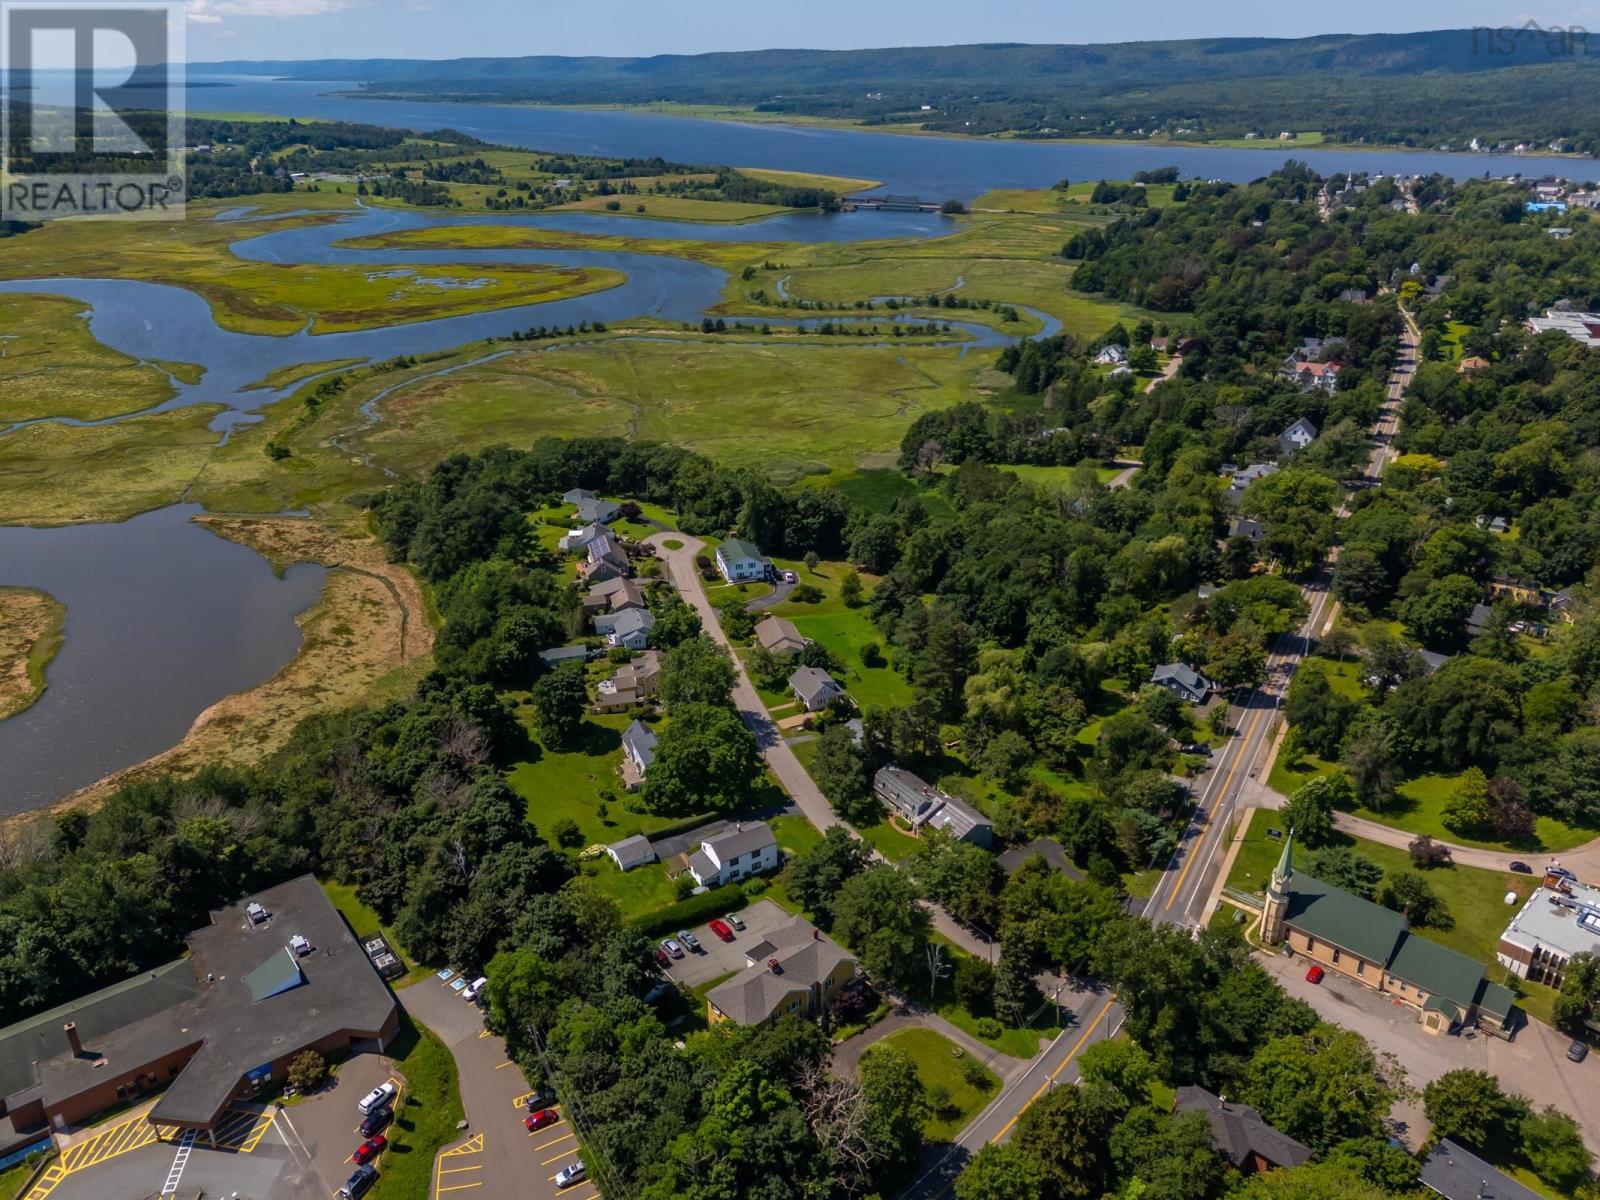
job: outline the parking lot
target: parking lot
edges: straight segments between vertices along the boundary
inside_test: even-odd
[[[524,1128],[525,1104],[533,1089],[517,1065],[506,1057],[503,1040],[486,1030],[482,1012],[450,987],[450,979],[427,978],[396,993],[409,1014],[437,1034],[455,1058],[468,1127],[459,1139],[441,1151],[435,1162],[430,1200],[496,1200],[504,1195],[542,1200],[596,1200],[600,1192],[591,1182],[558,1191],[553,1180],[560,1169],[579,1157],[579,1140],[561,1105],[556,1122],[531,1132]]]
[[[745,949],[762,940],[767,932],[791,920],[790,914],[770,900],[759,900],[737,914],[747,927],[743,930],[734,929],[734,940],[730,943],[723,942],[710,931],[708,924],[699,925],[690,930],[701,943],[700,952],[685,952],[683,959],[674,959],[665,974],[672,980],[688,988],[693,989],[746,968]]]

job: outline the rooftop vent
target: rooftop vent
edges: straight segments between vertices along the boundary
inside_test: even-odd
[[[296,933],[290,937],[289,947],[296,956],[304,956],[312,952],[312,945],[303,935]]]
[[[246,913],[252,925],[263,923],[269,919],[270,915],[269,911],[258,902],[253,901],[246,904]]]

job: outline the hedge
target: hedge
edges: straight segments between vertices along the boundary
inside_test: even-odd
[[[653,912],[640,915],[629,923],[649,936],[671,933],[700,924],[724,913],[741,909],[749,902],[739,886],[728,884],[685,899]]]

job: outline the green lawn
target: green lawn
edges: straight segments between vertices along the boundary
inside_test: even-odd
[[[873,825],[856,827],[862,838],[891,862],[899,862],[909,857],[921,845],[918,839],[902,832],[885,819]]]
[[[930,1142],[950,1141],[992,1097],[1001,1081],[980,1063],[981,1087],[967,1081],[965,1065],[969,1058],[950,1040],[930,1029],[908,1028],[893,1033],[867,1050],[864,1056],[870,1056],[881,1046],[892,1046],[907,1054],[914,1064],[919,1078],[928,1090],[941,1089],[948,1094],[949,1102],[943,1111],[932,1113],[924,1127],[924,1133]]]
[[[400,1031],[389,1050],[407,1084],[404,1100],[388,1133],[390,1145],[383,1157],[379,1179],[371,1194],[374,1200],[406,1200],[429,1195],[433,1179],[433,1164],[438,1151],[461,1136],[456,1126],[464,1117],[453,1056],[440,1040],[402,1011]]]
[[[767,610],[793,622],[802,635],[825,646],[846,664],[840,681],[860,707],[908,705],[914,697],[909,682],[889,665],[869,667],[862,662],[861,649],[870,642],[884,648],[885,638],[872,623],[867,605],[852,609],[845,606],[837,592],[849,568],[845,563],[821,562],[814,573],[801,563],[779,562],[780,567],[795,570],[801,583],[810,584],[824,592],[824,599],[810,604],[788,600]],[[864,576],[865,594],[870,595],[873,580]]]
[[[1028,1027],[1004,1027],[1000,1037],[990,1038],[978,1031],[978,1018],[954,1000],[948,1000],[936,1006],[935,1011],[970,1036],[999,1051],[1012,1057],[1024,1059],[1032,1058],[1039,1052],[1041,1039],[1052,1039],[1060,1033],[1060,1027],[1042,1015],[1039,1023]]]
[[[394,982],[396,987],[428,976],[430,969],[413,961],[404,949],[391,928],[382,923],[377,913],[357,897],[355,886],[324,879],[322,887],[329,900],[359,937],[380,931],[407,968],[407,976]]]
[[[0,1172],[0,1200],[14,1200],[23,1183],[31,1175],[32,1167],[25,1162]]]
[[[1486,964],[1490,979],[1504,982],[1506,973],[1494,960],[1500,933],[1538,882],[1531,876],[1451,865],[1422,872],[1430,887],[1445,901],[1455,921],[1452,930],[1418,929],[1418,933]],[[1256,893],[1264,889],[1282,851],[1282,840],[1268,836],[1268,829],[1285,830],[1279,813],[1258,809],[1248,814],[1249,826],[1227,880],[1228,887]],[[1347,845],[1386,871],[1414,870],[1406,850],[1336,834],[1335,844]],[[1531,985],[1519,984],[1514,989],[1528,993],[1524,1007],[1533,1015],[1547,1018],[1552,997],[1540,997]],[[1296,863],[1304,868],[1307,851],[1296,846]],[[1503,899],[1509,893],[1518,897],[1510,906]]]
[[[625,919],[640,917],[667,907],[678,899],[674,881],[669,878],[665,867],[659,863],[646,864],[625,872],[621,871],[608,856],[602,856],[584,866],[584,874],[593,880],[598,891],[618,901]]]
[[[1460,835],[1444,827],[1443,815],[1457,782],[1457,776],[1427,775],[1407,782],[1399,788],[1400,801],[1394,808],[1381,813],[1361,808],[1353,809],[1354,815],[1407,831],[1471,847],[1493,850],[1557,853],[1572,849],[1600,836],[1600,829],[1575,827],[1549,816],[1540,816],[1537,821],[1534,844],[1518,844],[1480,840]]]
[[[510,786],[527,801],[527,817],[547,838],[555,822],[566,817],[577,822],[586,845],[613,842],[638,833],[648,835],[678,823],[682,818],[624,811],[622,802],[626,795],[616,769],[620,761],[621,734],[632,718],[619,714],[592,715],[585,720],[581,740],[572,749],[552,751],[533,744],[530,758],[512,765],[506,776]],[[518,713],[531,728],[531,709],[524,705]],[[599,807],[603,802],[608,810],[602,817]],[[610,792],[610,800],[600,793]]]

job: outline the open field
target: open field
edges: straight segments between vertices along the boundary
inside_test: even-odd
[[[349,439],[349,445],[402,472],[419,471],[437,459],[441,445],[461,450],[505,439],[525,444],[544,434],[621,434],[632,438],[670,441],[700,451],[728,465],[759,467],[778,480],[859,464],[864,454],[895,450],[905,429],[919,414],[965,400],[983,362],[975,356],[963,360],[954,349],[913,344],[876,346],[848,338],[833,346],[820,339],[709,339],[696,336],[662,340],[627,340],[612,335],[590,342],[566,343],[516,354],[411,386],[385,402],[379,424]]]
[[[879,186],[880,181],[872,179],[815,174],[803,172],[741,167],[737,169],[741,174],[780,186],[805,188],[810,187],[825,189],[842,195],[865,191]]]
[[[0,425],[47,416],[62,416],[91,420],[152,407],[170,398],[176,391],[160,366],[141,363],[99,343],[89,331],[85,305],[68,297],[0,295]]]
[[[946,1103],[930,1115],[924,1126],[924,1134],[933,1142],[949,1141],[991,1098],[1001,1082],[989,1069],[969,1059],[960,1048],[941,1034],[927,1028],[907,1028],[895,1032],[865,1051],[863,1058],[869,1058],[882,1046],[891,1046],[903,1052],[910,1058],[923,1085],[931,1092],[937,1090],[948,1098]],[[969,1069],[972,1073],[972,1082],[967,1078]]]
[[[0,278],[74,277],[91,264],[96,277],[137,279],[186,287],[205,297],[223,328],[257,334],[292,334],[310,324],[315,333],[361,329],[570,297],[608,288],[623,283],[622,273],[603,269],[497,265],[492,272],[424,266],[387,269],[348,265],[278,264],[240,261],[227,250],[233,242],[266,231],[322,223],[350,205],[347,198],[314,194],[292,193],[254,198],[263,218],[291,208],[311,207],[326,210],[265,223],[254,216],[223,222],[206,219],[229,206],[205,202],[191,206],[186,220],[175,222],[55,222],[12,241],[0,265]],[[114,412],[130,411],[130,406],[118,399]]]
[[[795,210],[775,205],[640,194],[624,196],[593,196],[556,206],[547,211],[578,211],[616,214],[622,216],[707,223],[741,223],[760,219]]]
[[[159,755],[79,790],[61,804],[95,803],[126,782],[160,773],[191,771],[204,764],[244,765],[260,761],[282,746],[302,717],[402,693],[415,683],[434,641],[420,587],[405,567],[388,562],[380,545],[359,523],[289,518],[252,519],[208,516],[199,520],[215,533],[254,548],[276,565],[312,561],[330,568],[321,598],[297,618],[304,639],[299,653],[273,677],[256,688],[224,698],[200,714],[180,743]]]
[[[29,588],[0,586],[0,720],[27,709],[45,690],[45,669],[61,646],[67,608],[48,593]]]

